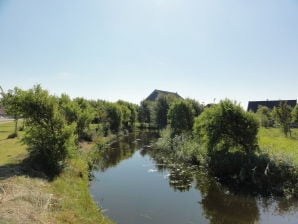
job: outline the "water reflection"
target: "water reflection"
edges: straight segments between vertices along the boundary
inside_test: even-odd
[[[236,194],[231,192],[218,183],[215,179],[208,175],[208,172],[197,166],[190,166],[181,163],[169,155],[164,155],[158,150],[153,148],[152,144],[157,137],[157,133],[146,133],[142,132],[127,136],[114,143],[109,148],[100,148],[96,169],[104,173],[108,168],[117,166],[121,161],[126,160],[136,155],[141,155],[139,159],[150,156],[153,168],[148,167],[147,173],[142,174],[147,176],[149,170],[154,173],[157,169],[157,174],[163,176],[167,181],[171,189],[178,193],[181,192],[181,194],[195,189],[200,193],[200,198],[195,205],[198,214],[205,218],[200,218],[200,223],[207,219],[209,223],[215,224],[219,223],[226,224],[269,223],[263,220],[270,220],[270,223],[279,221],[281,222],[296,223],[297,213],[297,202],[277,199],[278,198],[260,198]],[[157,191],[162,188],[159,182],[154,182],[154,187]],[[148,219],[146,223],[159,223],[152,219],[150,222]],[[138,189],[141,196],[147,192],[140,193],[142,189]],[[186,203],[181,200],[176,203]],[[191,208],[185,207],[185,211]],[[135,153],[137,149],[140,153]],[[170,222],[163,221],[165,224]],[[177,216],[178,218],[179,214],[174,214]]]
[[[99,146],[97,156],[94,157],[94,169],[102,172],[106,171],[108,168],[117,166],[120,162],[129,158],[135,153],[135,151],[144,147],[148,147],[152,142],[153,140],[157,138],[158,134],[155,132],[135,132],[129,135],[121,137],[108,146],[102,147],[104,146]]]

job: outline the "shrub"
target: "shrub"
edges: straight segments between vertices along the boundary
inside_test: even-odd
[[[192,109],[192,105],[188,102],[184,101],[180,100],[182,101],[177,101],[173,103],[170,107],[168,114],[168,118],[169,122],[174,134],[180,134],[185,131],[189,131],[192,130],[194,118],[194,110]]]
[[[252,114],[244,111],[240,106],[228,100],[224,100],[218,104],[212,106],[204,111],[200,116],[195,119],[194,132],[198,135],[201,142],[206,144],[209,153],[215,150],[224,150],[228,151],[232,148],[236,147],[248,153],[253,151],[257,145],[257,141],[258,123]]]
[[[75,129],[76,128],[75,124],[67,125],[64,117],[59,110],[57,98],[49,95],[47,91],[42,89],[40,86],[36,86],[25,93],[24,101],[22,103],[22,112],[26,120],[25,135],[22,142],[27,143],[31,161],[38,167],[42,169],[47,174],[51,176],[59,173],[63,167],[66,159],[70,156],[75,147],[76,135],[74,135]]]

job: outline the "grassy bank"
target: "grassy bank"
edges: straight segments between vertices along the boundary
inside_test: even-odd
[[[298,192],[298,130],[293,130],[292,138],[286,138],[279,129],[265,129],[261,128],[258,135],[258,139],[259,149],[254,152],[246,153],[234,147],[227,150],[214,150],[211,155],[203,145],[200,145],[199,140],[194,136],[185,134],[172,138],[169,129],[163,130],[161,134],[162,138],[156,143],[157,148],[163,153],[169,157],[176,158],[177,162],[182,162],[190,164],[199,164],[208,169],[211,175],[217,177],[219,181],[237,192],[241,191],[254,194],[271,195],[277,195],[298,198]]]
[[[280,130],[281,129],[273,128],[260,128],[258,136],[258,140],[260,149],[263,152],[286,159],[292,160],[298,168],[298,129],[292,129],[292,137],[285,137]]]
[[[11,139],[7,139],[7,136],[13,132],[13,122],[8,123],[0,123],[0,218],[0,223],[81,223],[94,223],[107,224],[111,223],[99,210],[89,194],[88,187],[89,180],[88,176],[89,172],[88,167],[88,163],[89,155],[92,145],[88,144],[82,144],[78,154],[68,161],[65,170],[56,178],[52,181],[48,181],[45,175],[29,168],[24,161],[27,155],[26,147],[20,143],[19,138]]]

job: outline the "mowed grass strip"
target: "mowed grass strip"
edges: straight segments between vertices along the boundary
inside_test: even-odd
[[[0,122],[0,166],[10,164],[14,164],[18,163],[24,159],[27,155],[26,146],[21,143],[20,138],[23,134],[23,132],[19,132],[19,137],[11,139],[8,139],[8,136],[13,133],[14,129],[14,122],[10,121],[6,121],[4,122]]]
[[[281,130],[277,128],[260,128],[258,136],[259,144],[261,151],[266,152],[267,152],[272,155],[280,157],[284,159],[291,160],[295,163],[294,164],[298,166],[298,129],[292,129],[292,136],[290,137],[285,137]]]

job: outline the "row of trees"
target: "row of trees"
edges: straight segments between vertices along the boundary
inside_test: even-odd
[[[272,110],[265,106],[259,106],[259,107],[256,113],[256,116],[259,121],[260,125],[264,127],[280,126],[285,136],[291,135],[291,126],[294,126],[298,124],[298,105],[297,105],[293,108],[286,103],[284,102],[277,107],[274,107]]]
[[[193,126],[194,118],[200,114],[203,110],[203,105],[193,99],[179,99],[173,96],[169,95],[162,95],[155,101],[142,101],[139,108],[139,115],[138,119],[141,125],[145,125],[146,124],[152,127],[160,129],[160,130],[165,128],[169,125],[172,129],[174,134],[179,134],[185,131],[191,131]]]
[[[17,87],[6,92],[1,89],[1,104],[5,109],[6,113],[15,118],[15,129],[14,134],[10,137],[16,137],[18,134],[18,122],[19,118],[23,119],[25,134],[21,140],[28,146],[30,159],[33,163],[50,175],[54,175],[60,172],[64,165],[66,160],[74,153],[80,140],[91,140],[94,134],[102,134],[117,133],[122,130],[132,130],[137,120],[137,106],[133,104],[123,101],[112,103],[99,100],[96,101],[79,98],[71,99],[67,94],[62,94],[60,97],[51,95],[39,85],[37,85],[28,90],[23,90]],[[97,133],[90,129],[91,123],[95,124]]]

